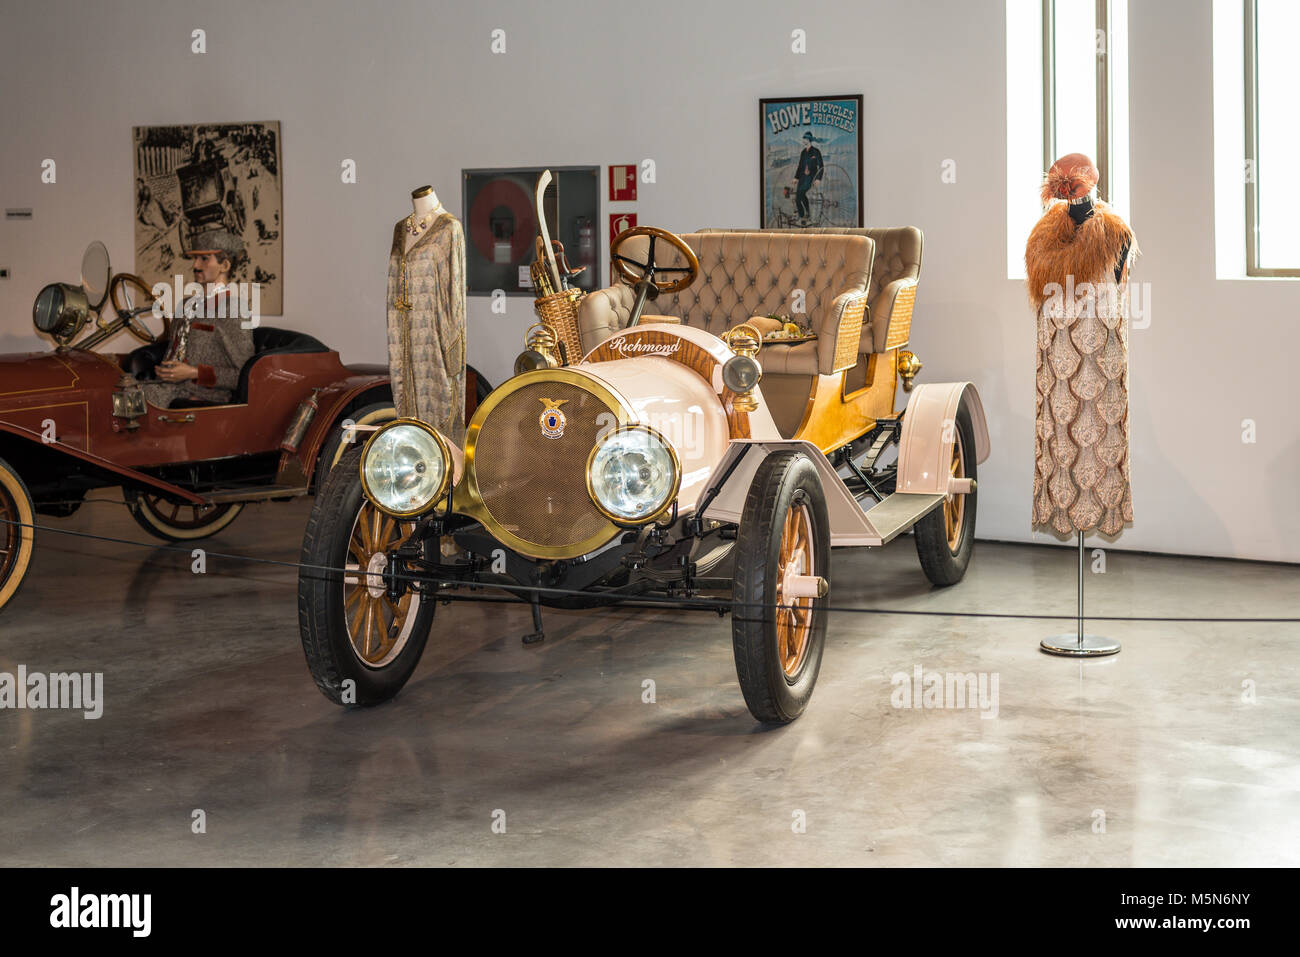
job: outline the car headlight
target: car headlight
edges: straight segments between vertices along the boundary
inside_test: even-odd
[[[762,377],[761,367],[756,359],[747,355],[734,355],[724,363],[722,369],[722,377],[724,385],[734,393],[739,394],[745,393],[754,388]]]
[[[367,498],[384,513],[400,517],[412,516],[437,503],[445,494],[451,478],[451,455],[445,439],[434,429],[417,420],[397,419],[373,434],[363,448],[360,467],[363,490]]]
[[[671,505],[680,488],[681,470],[676,450],[659,432],[645,425],[635,424],[612,430],[596,443],[588,459],[587,488],[592,501],[605,517],[619,525],[641,525],[659,517]]]
[[[83,289],[68,283],[54,283],[41,288],[33,307],[33,322],[38,331],[49,336],[61,345],[70,341],[87,321],[90,312],[87,298]]]

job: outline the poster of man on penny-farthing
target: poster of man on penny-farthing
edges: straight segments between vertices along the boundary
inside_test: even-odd
[[[761,142],[760,188],[761,196],[761,227],[861,227],[863,223],[862,172],[862,95],[767,99],[760,100]]]

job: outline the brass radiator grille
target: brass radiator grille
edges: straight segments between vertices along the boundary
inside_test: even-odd
[[[492,521],[526,543],[546,548],[571,546],[588,539],[609,527],[607,520],[596,510],[586,491],[586,462],[600,431],[616,422],[612,409],[596,394],[569,382],[546,380],[526,384],[502,399],[484,418],[475,442],[473,463],[479,494]],[[563,417],[562,435],[548,437],[541,418],[549,409],[558,409]],[[553,420],[548,431],[557,431]]]

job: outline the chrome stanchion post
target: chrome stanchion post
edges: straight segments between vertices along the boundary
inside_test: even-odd
[[[1116,654],[1122,649],[1119,641],[1092,634],[1084,634],[1084,532],[1078,531],[1077,604],[1077,630],[1075,634],[1066,634],[1056,635],[1043,639],[1040,644],[1041,650],[1050,654],[1069,657],[1098,657]]]
[[[1081,530],[1078,534],[1078,586],[1077,609],[1077,632],[1078,638],[1077,647],[1082,648],[1084,635],[1084,558],[1085,554],[1084,543],[1084,534]]]

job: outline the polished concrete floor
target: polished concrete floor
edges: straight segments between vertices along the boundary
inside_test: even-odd
[[[1037,642],[1067,623],[944,615],[839,614],[832,618],[821,679],[808,712],[791,726],[766,731],[751,721],[735,681],[727,623],[710,614],[657,610],[547,612],[545,645],[521,646],[530,619],[525,608],[458,604],[440,609],[423,663],[398,699],[373,710],[344,712],[321,697],[309,678],[299,644],[293,569],[209,558],[206,575],[193,575],[189,555],[40,534],[33,570],[17,598],[0,613],[0,672],[104,672],[104,712],[97,721],[69,711],[0,710],[0,865],[775,865],[1297,865],[1300,857],[1300,625],[1101,622],[1093,629],[1124,641],[1121,656],[1086,663],[1043,656]],[[907,538],[881,550],[836,551],[832,592],[837,605],[950,612],[1070,613],[1074,601],[1072,549],[980,543],[966,581],[944,592],[929,589]],[[1089,574],[1089,609],[1115,615],[1296,616],[1300,571],[1294,567],[1111,553],[1104,574]],[[251,508],[207,549],[293,561],[309,502]],[[976,708],[894,708],[892,675],[925,672],[997,675],[996,718]],[[92,502],[56,527],[145,541],[122,507]],[[655,703],[643,702],[645,681],[654,681]],[[202,810],[206,832],[194,834],[195,810]]]

